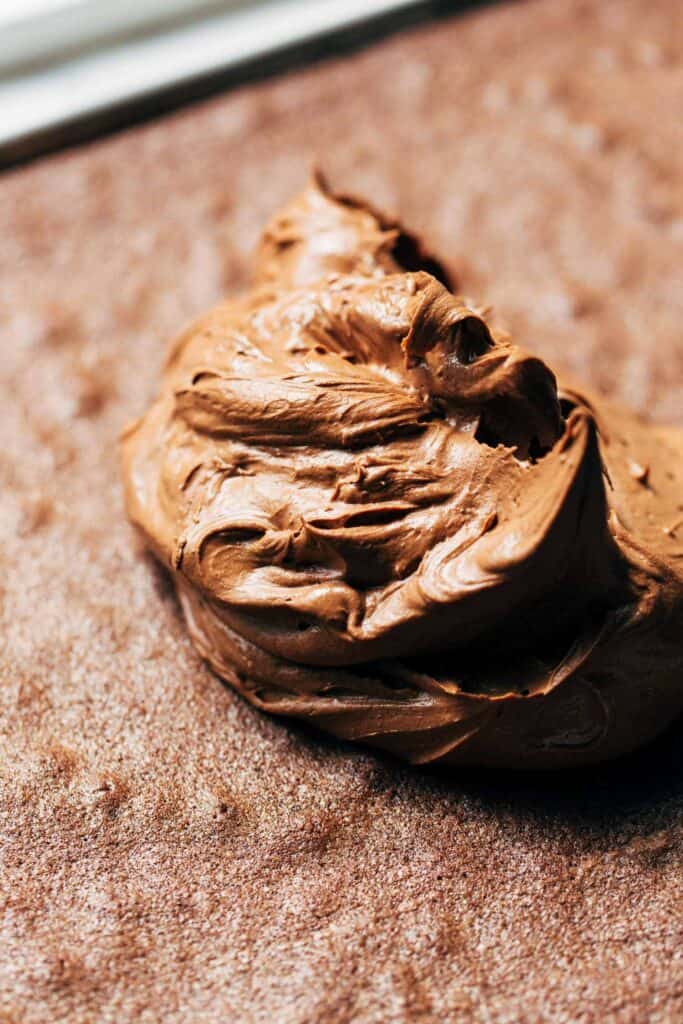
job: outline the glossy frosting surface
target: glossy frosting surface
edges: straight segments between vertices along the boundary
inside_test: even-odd
[[[378,746],[418,763],[463,761],[545,767],[603,759],[633,748],[657,733],[683,707],[683,440],[680,431],[649,426],[624,410],[597,401],[569,382],[558,384],[550,368],[488,323],[488,312],[453,294],[444,270],[410,234],[363,202],[334,195],[316,179],[268,225],[260,244],[253,286],[242,298],[223,303],[187,330],[171,348],[158,401],[123,436],[123,465],[129,514],[175,581],[192,637],[211,666],[258,708],[311,721],[338,736]]]

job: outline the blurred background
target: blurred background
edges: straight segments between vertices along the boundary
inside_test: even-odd
[[[0,2],[0,166],[6,166],[34,155],[143,118],[232,84],[361,45],[413,22],[475,5],[459,0],[270,0],[6,0]]]

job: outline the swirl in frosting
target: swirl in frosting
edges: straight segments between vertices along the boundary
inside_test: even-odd
[[[192,638],[213,669],[259,709],[308,721],[337,736],[381,748],[415,762],[467,762],[542,767],[601,760],[631,749],[659,732],[683,708],[683,433],[644,424],[636,416],[558,384],[549,367],[488,325],[485,313],[452,293],[444,269],[405,230],[360,201],[334,196],[318,177],[267,228],[260,244],[254,287],[242,298],[225,302],[189,328],[171,348],[158,399],[123,435],[123,469],[129,514],[174,579]]]

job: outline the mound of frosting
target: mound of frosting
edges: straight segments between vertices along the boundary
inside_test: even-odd
[[[188,329],[171,348],[158,401],[123,434],[123,471],[129,515],[174,579],[195,645],[214,669],[257,708],[308,721],[337,736],[382,748],[415,762],[471,762],[536,767],[595,761],[629,750],[659,732],[683,707],[683,433],[646,425],[634,416],[558,384],[548,366],[487,325],[485,314],[451,292],[443,267],[422,252],[418,241],[365,203],[333,195],[318,178],[268,225],[260,245],[254,286],[247,295],[224,303]]]

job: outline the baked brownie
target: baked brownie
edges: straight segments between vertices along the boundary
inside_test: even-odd
[[[445,255],[465,294],[493,301],[496,314],[539,355],[660,422],[683,422],[681,109],[683,105],[683,8],[665,0],[605,0],[601,3],[544,1],[492,7],[410,32],[354,56],[243,89],[149,125],[11,173],[0,182],[1,481],[2,609],[0,1012],[6,1022],[85,1021],[677,1021],[683,1017],[683,779],[680,727],[634,758],[548,782],[496,774],[429,774],[262,716],[201,665],[164,576],[141,554],[124,514],[117,469],[118,431],[152,401],[169,338],[180,325],[244,283],[261,224],[303,183],[311,160],[320,162],[334,184],[395,211]]]

